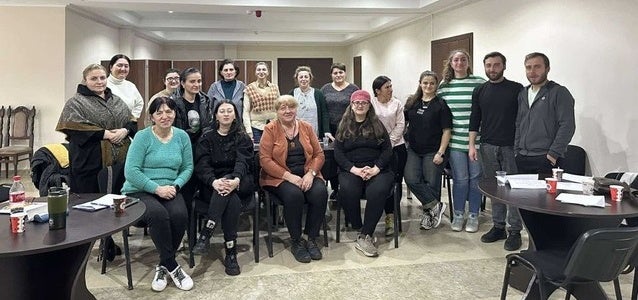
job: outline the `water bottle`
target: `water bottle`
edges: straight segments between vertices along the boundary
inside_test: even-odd
[[[13,183],[9,191],[10,204],[9,205],[11,214],[24,212],[25,200],[25,190],[24,186],[21,181],[21,176],[13,176]]]

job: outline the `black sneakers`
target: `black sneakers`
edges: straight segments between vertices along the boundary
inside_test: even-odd
[[[309,239],[306,245],[307,245],[307,250],[312,260],[321,260],[322,258],[322,254],[317,244],[315,239]]]
[[[307,249],[305,240],[301,238],[302,239],[296,240],[291,240],[291,251],[293,255],[297,261],[303,263],[307,263],[311,262],[312,259]]]
[[[481,242],[486,243],[490,243],[495,242],[499,240],[508,239],[507,234],[504,228],[500,228],[492,227],[488,232],[481,236]],[[519,241],[520,239],[520,232],[519,234]]]
[[[504,249],[508,251],[514,251],[520,249],[522,245],[522,241],[520,232],[516,231],[511,231],[504,244]]]
[[[225,270],[226,275],[235,276],[240,274],[240,267],[237,260],[237,252],[235,243],[234,239],[233,241],[229,241],[225,242],[225,248],[226,254],[224,262]]]
[[[211,220],[207,220],[206,224],[200,233],[195,245],[192,250],[193,254],[198,255],[202,255],[207,254],[209,249],[210,243],[210,239],[216,226],[215,222]]]

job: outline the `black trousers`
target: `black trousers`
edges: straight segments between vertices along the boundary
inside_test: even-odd
[[[520,174],[540,174],[546,177],[549,176],[550,178],[552,173],[552,169],[557,167],[550,164],[552,163],[547,159],[546,155],[532,156],[526,156],[518,154],[515,158],[519,175]],[[561,158],[557,158],[556,166],[560,165]]]
[[[200,186],[200,196],[203,201],[209,203],[207,214],[207,218],[214,221],[218,226],[221,225],[224,235],[224,241],[236,240],[240,215],[243,207],[242,200],[246,201],[250,201],[254,190],[253,178],[248,176],[240,181],[239,191],[234,191],[228,195],[222,196],[210,186]]]
[[[339,181],[341,184],[341,188],[339,192],[338,198],[344,210],[346,219],[351,223],[354,229],[361,228],[361,233],[364,234],[372,235],[378,222],[383,212],[386,201],[390,194],[394,181],[394,175],[392,171],[387,170],[381,172],[369,180],[365,181],[360,177],[348,172],[339,172]],[[361,209],[360,200],[363,196],[367,201],[365,208],[363,223],[361,219]]]
[[[309,239],[313,239],[318,238],[326,210],[328,194],[324,181],[319,178],[315,178],[311,187],[308,191],[304,192],[295,185],[289,182],[285,181],[276,187],[270,186],[264,186],[264,189],[276,195],[280,200],[284,208],[284,218],[290,235],[293,240],[300,240],[302,232],[302,217],[304,205],[308,204],[305,228]]]
[[[160,265],[164,266],[170,271],[174,270],[178,265],[175,259],[176,252],[181,242],[187,227],[188,221],[188,216],[182,195],[179,192],[174,199],[169,200],[163,199],[156,195],[143,192],[130,194],[130,196],[138,198],[146,205],[146,210],[141,219],[149,226],[151,238],[160,256]]]

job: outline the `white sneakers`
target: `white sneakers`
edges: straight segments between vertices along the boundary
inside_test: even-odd
[[[192,279],[189,275],[184,272],[181,266],[177,266],[176,269],[170,272],[163,266],[157,266],[155,275],[151,286],[153,291],[161,292],[165,289],[168,283],[167,276],[171,277],[173,282],[179,289],[187,291],[193,288],[193,283]]]

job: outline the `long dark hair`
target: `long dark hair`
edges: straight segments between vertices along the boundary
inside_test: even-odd
[[[359,136],[363,136],[365,138],[376,138],[380,145],[383,140],[386,131],[382,124],[378,118],[372,104],[369,104],[369,108],[364,121],[359,127],[357,124],[355,115],[352,109],[352,103],[350,103],[345,112],[338,127],[336,134],[336,139],[342,142],[347,139],[354,139]]]
[[[235,104],[230,100],[226,99],[223,99],[219,101],[218,100],[213,110],[213,114],[212,119],[213,121],[211,127],[216,130],[219,129],[220,124],[219,123],[216,116],[220,106],[223,104],[231,104],[235,113],[235,118],[231,124],[228,134],[231,135],[241,136],[242,135],[248,136],[240,120],[239,113],[237,108]]]
[[[433,77],[434,77],[436,83],[438,84],[439,80],[438,75],[434,72],[428,70],[423,72],[422,72],[419,78],[419,83],[415,93],[407,99],[404,109],[406,111],[410,110],[414,105],[416,103],[422,99],[423,97],[423,93],[422,89],[420,85],[423,79],[424,78],[428,76]]]
[[[179,95],[184,95],[184,88],[182,84],[186,82],[187,77],[192,74],[199,73],[201,74],[200,70],[197,68],[193,67],[189,67],[182,71],[182,72],[180,75],[180,85],[178,89],[179,93]],[[201,94],[201,90],[200,88],[200,92]]]

